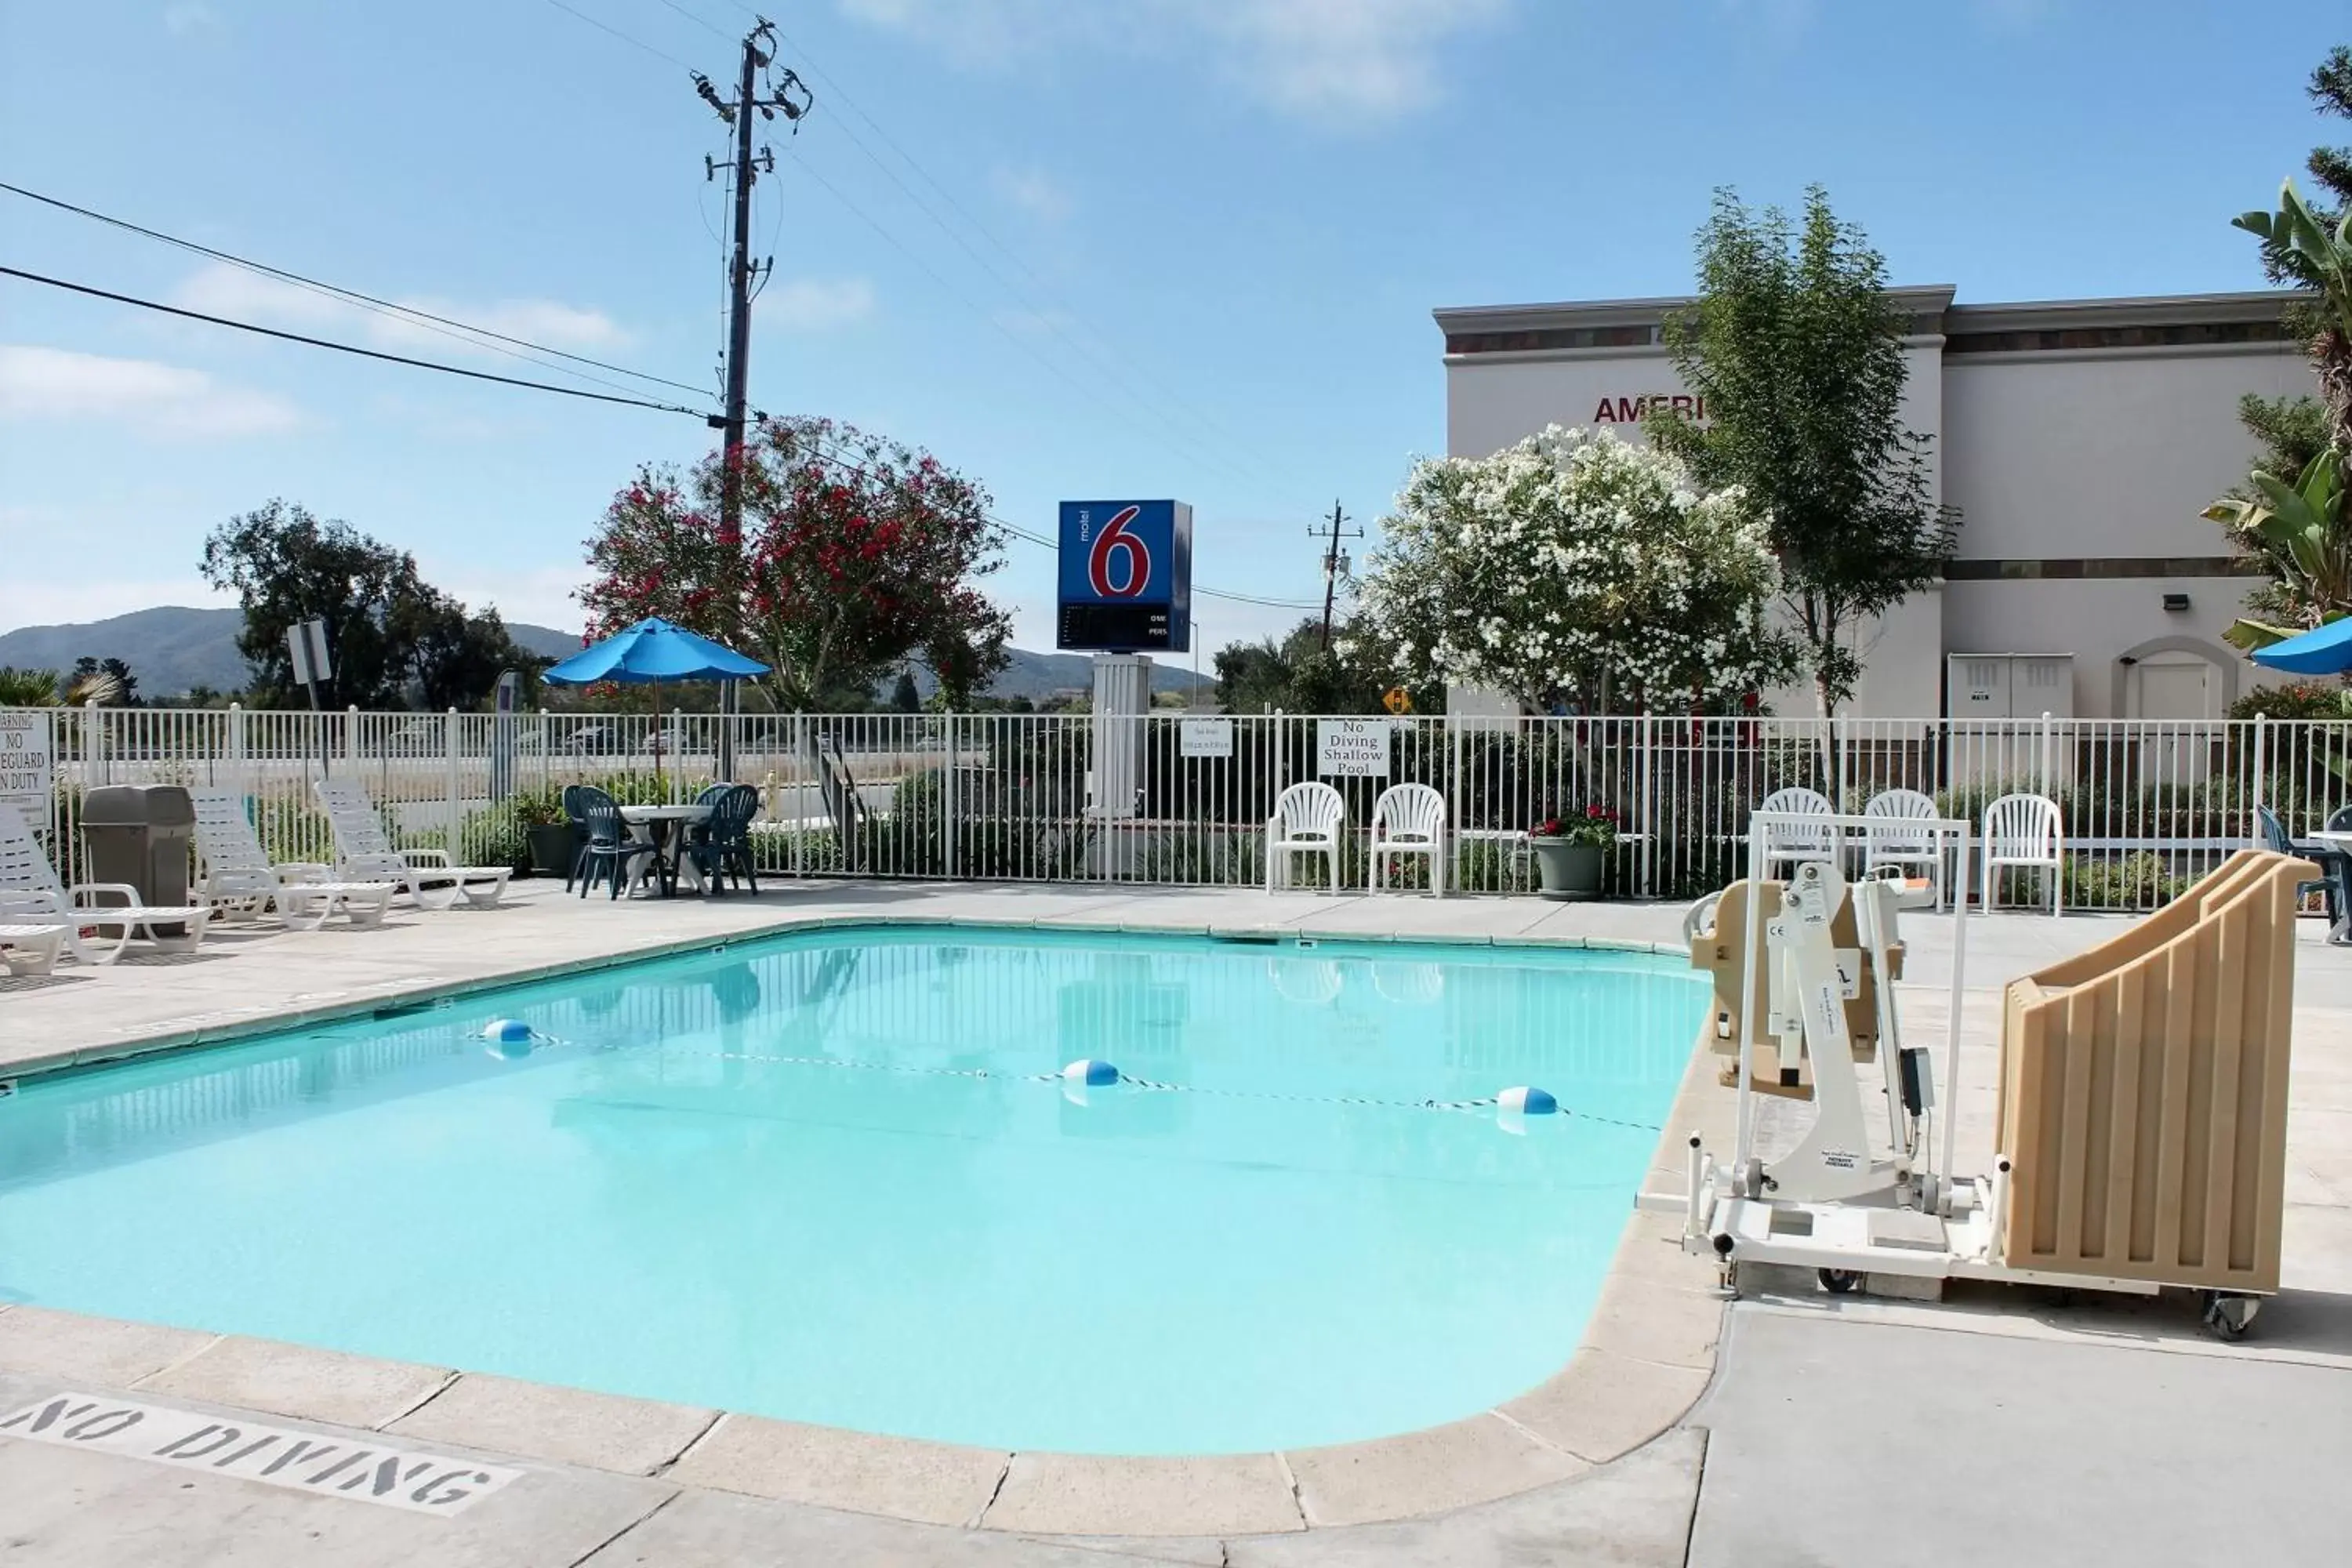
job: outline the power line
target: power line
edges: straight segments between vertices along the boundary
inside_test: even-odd
[[[722,29],[701,16],[671,0],[656,0],[662,5],[731,45],[735,40]],[[754,13],[754,20],[759,19]]]
[[[1195,583],[1192,591],[1198,595],[1272,607],[1311,610],[1318,606],[1307,601],[1290,601],[1207,587]],[[1061,544],[1056,540],[1026,529],[993,513],[982,513],[984,520],[1011,536],[1058,552]],[[815,458],[839,471],[859,478],[866,477],[866,468],[827,449],[823,444],[811,439],[807,447]],[[764,412],[755,416],[765,419]]]
[[[575,8],[561,0],[546,0],[551,6],[621,41],[690,73],[693,68],[680,58]]]
[[[1125,374],[1113,353],[1108,357],[1063,329],[1054,304],[1025,290],[973,246],[845,123],[834,121],[852,145],[944,235],[977,264],[1004,294],[1034,317],[1042,330],[1066,346],[1103,384],[1165,427],[1173,450],[1188,460],[1249,485],[1279,479],[1276,472],[1242,451],[1255,477],[1216,456],[1216,444],[1233,439],[1196,412],[1193,418],[1213,445],[1201,446],[1201,433],[1184,429],[1168,410]],[[847,197],[802,155],[797,163],[856,217],[908,258],[955,301],[982,319],[1055,377],[1066,376],[1069,370],[1045,358],[1034,343],[1014,334],[999,318],[956,288],[883,224]],[[896,142],[870,115],[852,103],[851,110],[967,223],[1042,287],[1042,280]],[[839,93],[838,85],[792,38],[750,7],[736,3],[734,8],[771,29],[777,39],[801,53],[812,74],[824,82],[829,93]],[[656,2],[723,37],[713,24],[673,0]]]
[[[1256,468],[1257,461],[1230,431],[1182,396],[1168,391],[1165,406],[1128,383],[1119,368],[1117,349],[1101,331],[1076,311],[1061,310],[1104,344],[1103,352],[1062,330],[1055,318],[1059,302],[1037,271],[1001,239],[856,102],[790,35],[778,30],[780,40],[802,55],[806,68],[925,184],[1045,296],[1042,303],[999,270],[888,167],[844,121],[835,121],[856,147],[1012,297],[1037,313],[1045,329],[1091,363],[1137,405],[1173,426],[1169,409],[1186,415],[1213,442],[1233,444]],[[1260,468],[1261,477],[1276,478],[1274,468]],[[671,0],[658,0],[674,10],[682,9]]]
[[[706,389],[572,353],[380,298],[231,253],[6,182],[0,182],[2,191],[327,296],[433,329],[456,329],[441,334],[468,341],[462,334],[492,341],[476,345],[496,350],[494,343],[503,343],[682,391],[701,395]],[[552,370],[563,367],[531,360]]]
[[[128,305],[265,336],[363,357],[486,382],[606,403],[687,416],[707,423],[710,417],[705,411],[586,389],[496,374],[348,344],[198,311],[1,265],[2,275]]]

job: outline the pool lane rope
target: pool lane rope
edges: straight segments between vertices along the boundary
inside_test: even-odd
[[[982,1068],[965,1068],[874,1062],[827,1057],[799,1057],[733,1052],[691,1052],[696,1058],[763,1064],[885,1072],[894,1074],[1054,1084],[1072,1089],[1127,1086],[1148,1092],[1189,1094],[1217,1098],[1464,1113],[1493,1110],[1510,1116],[1554,1114],[1602,1125],[1655,1133],[1663,1127],[1563,1107],[1548,1091],[1517,1085],[1491,1096],[1463,1100],[1401,1100],[1372,1096],[1329,1095],[1203,1087],[1144,1079],[1125,1073],[1110,1063],[1083,1058],[1050,1073],[1016,1073]]]

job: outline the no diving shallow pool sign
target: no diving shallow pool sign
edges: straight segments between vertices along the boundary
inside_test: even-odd
[[[1369,777],[1385,778],[1389,775],[1391,724],[1386,721],[1326,720],[1318,720],[1317,731],[1318,772],[1320,776]]]
[[[0,803],[15,806],[36,831],[47,831],[51,825],[55,757],[50,714],[41,710],[0,710]]]
[[[70,1391],[50,1395],[0,1417],[0,1436],[91,1450],[330,1497],[431,1514],[455,1515],[522,1475],[524,1471],[369,1441],[283,1428],[244,1420]]]

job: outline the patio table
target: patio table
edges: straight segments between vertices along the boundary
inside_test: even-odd
[[[2322,869],[2337,885],[2336,913],[2330,932],[2329,942],[2339,944],[2352,943],[2352,830],[2318,830],[2308,836],[2311,839],[2341,858],[2335,865],[2322,864]]]
[[[674,896],[681,861],[694,879],[698,893],[705,890],[699,868],[689,858],[682,858],[680,852],[688,826],[709,820],[712,808],[705,805],[688,804],[669,805],[625,805],[619,808],[621,816],[638,835],[656,847],[651,868],[656,872],[664,898]]]

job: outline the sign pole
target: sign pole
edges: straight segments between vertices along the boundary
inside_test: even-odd
[[[327,742],[324,718],[320,711],[320,682],[331,675],[324,619],[311,618],[297,623],[288,630],[288,639],[293,676],[305,685],[314,720],[312,727],[317,739],[319,768],[321,780],[329,777],[330,748]]]

